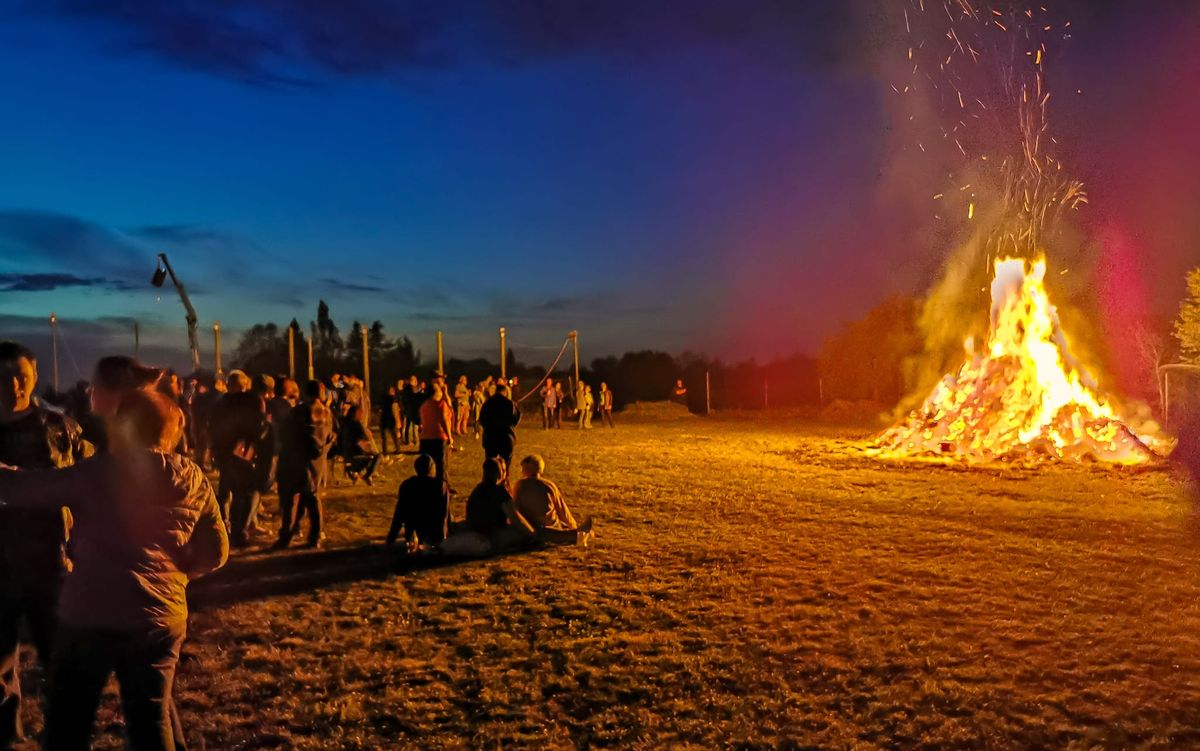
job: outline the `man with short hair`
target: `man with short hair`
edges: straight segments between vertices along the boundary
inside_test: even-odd
[[[432,545],[442,542],[448,534],[449,502],[449,489],[447,483],[436,476],[435,458],[422,453],[414,462],[415,474],[400,484],[392,520],[386,539],[388,545],[394,544],[402,527],[409,552],[415,552],[419,545]]]
[[[0,749],[8,749],[21,739],[19,663],[21,621],[25,621],[43,667],[49,665],[58,595],[67,566],[65,550],[69,520],[61,506],[48,509],[0,508]],[[33,396],[37,381],[37,358],[26,346],[10,341],[0,342],[0,464],[25,469],[67,468],[92,453],[92,446],[83,440],[80,425],[59,412],[41,406]]]
[[[608,387],[606,382],[600,384],[599,400],[598,407],[602,418],[602,422],[612,429],[614,426],[612,416],[614,401],[613,392]]]
[[[516,437],[515,429],[521,418],[521,414],[509,397],[509,389],[507,385],[499,384],[496,388],[496,393],[487,399],[481,410],[479,421],[482,432],[482,442],[485,458],[499,457],[503,459],[506,467],[510,466],[515,445]]]
[[[533,526],[539,538],[547,542],[586,545],[592,536],[592,519],[586,516],[581,523],[577,523],[556,484],[543,476],[545,464],[541,456],[534,454],[526,457],[521,461],[522,479],[515,484],[513,495],[515,509]]]

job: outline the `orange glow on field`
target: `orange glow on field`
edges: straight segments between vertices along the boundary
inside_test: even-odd
[[[885,431],[877,441],[878,453],[885,456],[940,456],[974,462],[1014,459],[1086,459],[1131,465],[1148,461],[1156,455],[1148,446],[1151,437],[1137,435],[1120,417],[1111,403],[1098,393],[1072,359],[1070,349],[1044,285],[1046,266],[1044,258],[1030,263],[1018,258],[996,259],[991,290],[992,305],[987,345],[977,353],[970,339],[965,343],[966,358],[956,373],[945,375],[922,405],[899,424]]]

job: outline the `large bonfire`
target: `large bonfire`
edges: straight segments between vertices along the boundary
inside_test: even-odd
[[[876,439],[873,452],[883,456],[934,456],[974,462],[1057,459],[1135,464],[1152,460],[1155,437],[1137,434],[1076,360],[1046,291],[1044,249],[1053,245],[1065,215],[1088,201],[1081,182],[1071,178],[1047,147],[1055,143],[1048,130],[1045,64],[1051,41],[1071,38],[1070,23],[1056,21],[1047,6],[1027,0],[943,0],[940,8],[928,0],[898,0],[908,47],[900,70],[909,80],[891,85],[916,133],[920,160],[930,157],[940,142],[950,155],[962,154],[962,167],[949,173],[950,186],[935,195],[938,221],[959,200],[975,237],[955,254],[961,268],[992,270],[990,321],[982,347],[967,339],[965,358],[957,370],[943,376],[919,407]],[[963,312],[984,280],[949,273],[927,302],[927,345],[935,358],[947,342],[939,337],[955,328],[945,311]],[[977,217],[977,201],[988,200],[992,209]]]
[[[1130,464],[1146,462],[1154,456],[1145,439],[1134,432],[1076,364],[1044,284],[1046,265],[1043,258],[1029,264],[1024,259],[1006,258],[995,261],[991,293],[992,304],[987,342],[977,350],[970,339],[966,343],[966,358],[956,373],[945,375],[919,409],[880,436],[877,443],[885,455],[935,455],[979,462],[1025,458],[1084,459]]]

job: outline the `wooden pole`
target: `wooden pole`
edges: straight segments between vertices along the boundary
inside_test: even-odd
[[[295,335],[296,323],[294,319],[288,328],[288,368],[289,378],[295,379],[295,344],[294,339]]]
[[[314,355],[314,343],[316,338],[317,330],[315,322],[310,322],[310,336],[308,340],[308,380],[315,380]]]
[[[437,367],[438,371],[444,373],[443,333],[441,330],[436,332],[437,346],[437,361],[438,365]]]
[[[362,348],[362,367],[364,387],[364,392],[370,395],[369,345],[367,334],[367,329],[365,325],[360,325]]]
[[[580,381],[579,349],[578,340],[578,331],[573,331],[569,334],[573,341],[574,369],[575,382],[577,385]]]
[[[705,415],[711,415],[711,388],[710,371],[706,371],[705,377],[706,397],[706,406]]]
[[[219,321],[215,321],[213,325],[214,339],[215,365],[215,373],[218,377],[222,374],[221,351],[221,333]]]
[[[134,329],[135,349],[134,355],[135,359],[140,359],[140,328],[139,323],[135,321],[133,325]]]
[[[506,378],[506,358],[507,354],[506,341],[506,330],[504,327],[500,327],[499,331],[500,353],[500,376],[502,380]]]
[[[60,384],[59,379],[58,350],[57,352],[57,318],[56,314],[52,312],[49,317],[49,321],[51,329],[52,339],[53,382],[54,391],[58,393]]]

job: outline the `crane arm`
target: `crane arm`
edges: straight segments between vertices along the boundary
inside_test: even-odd
[[[197,330],[198,326],[198,317],[184,286],[179,280],[169,262],[165,253],[159,253],[158,258],[167,272],[180,297],[181,302],[185,308],[193,370],[200,370],[200,356]]]

